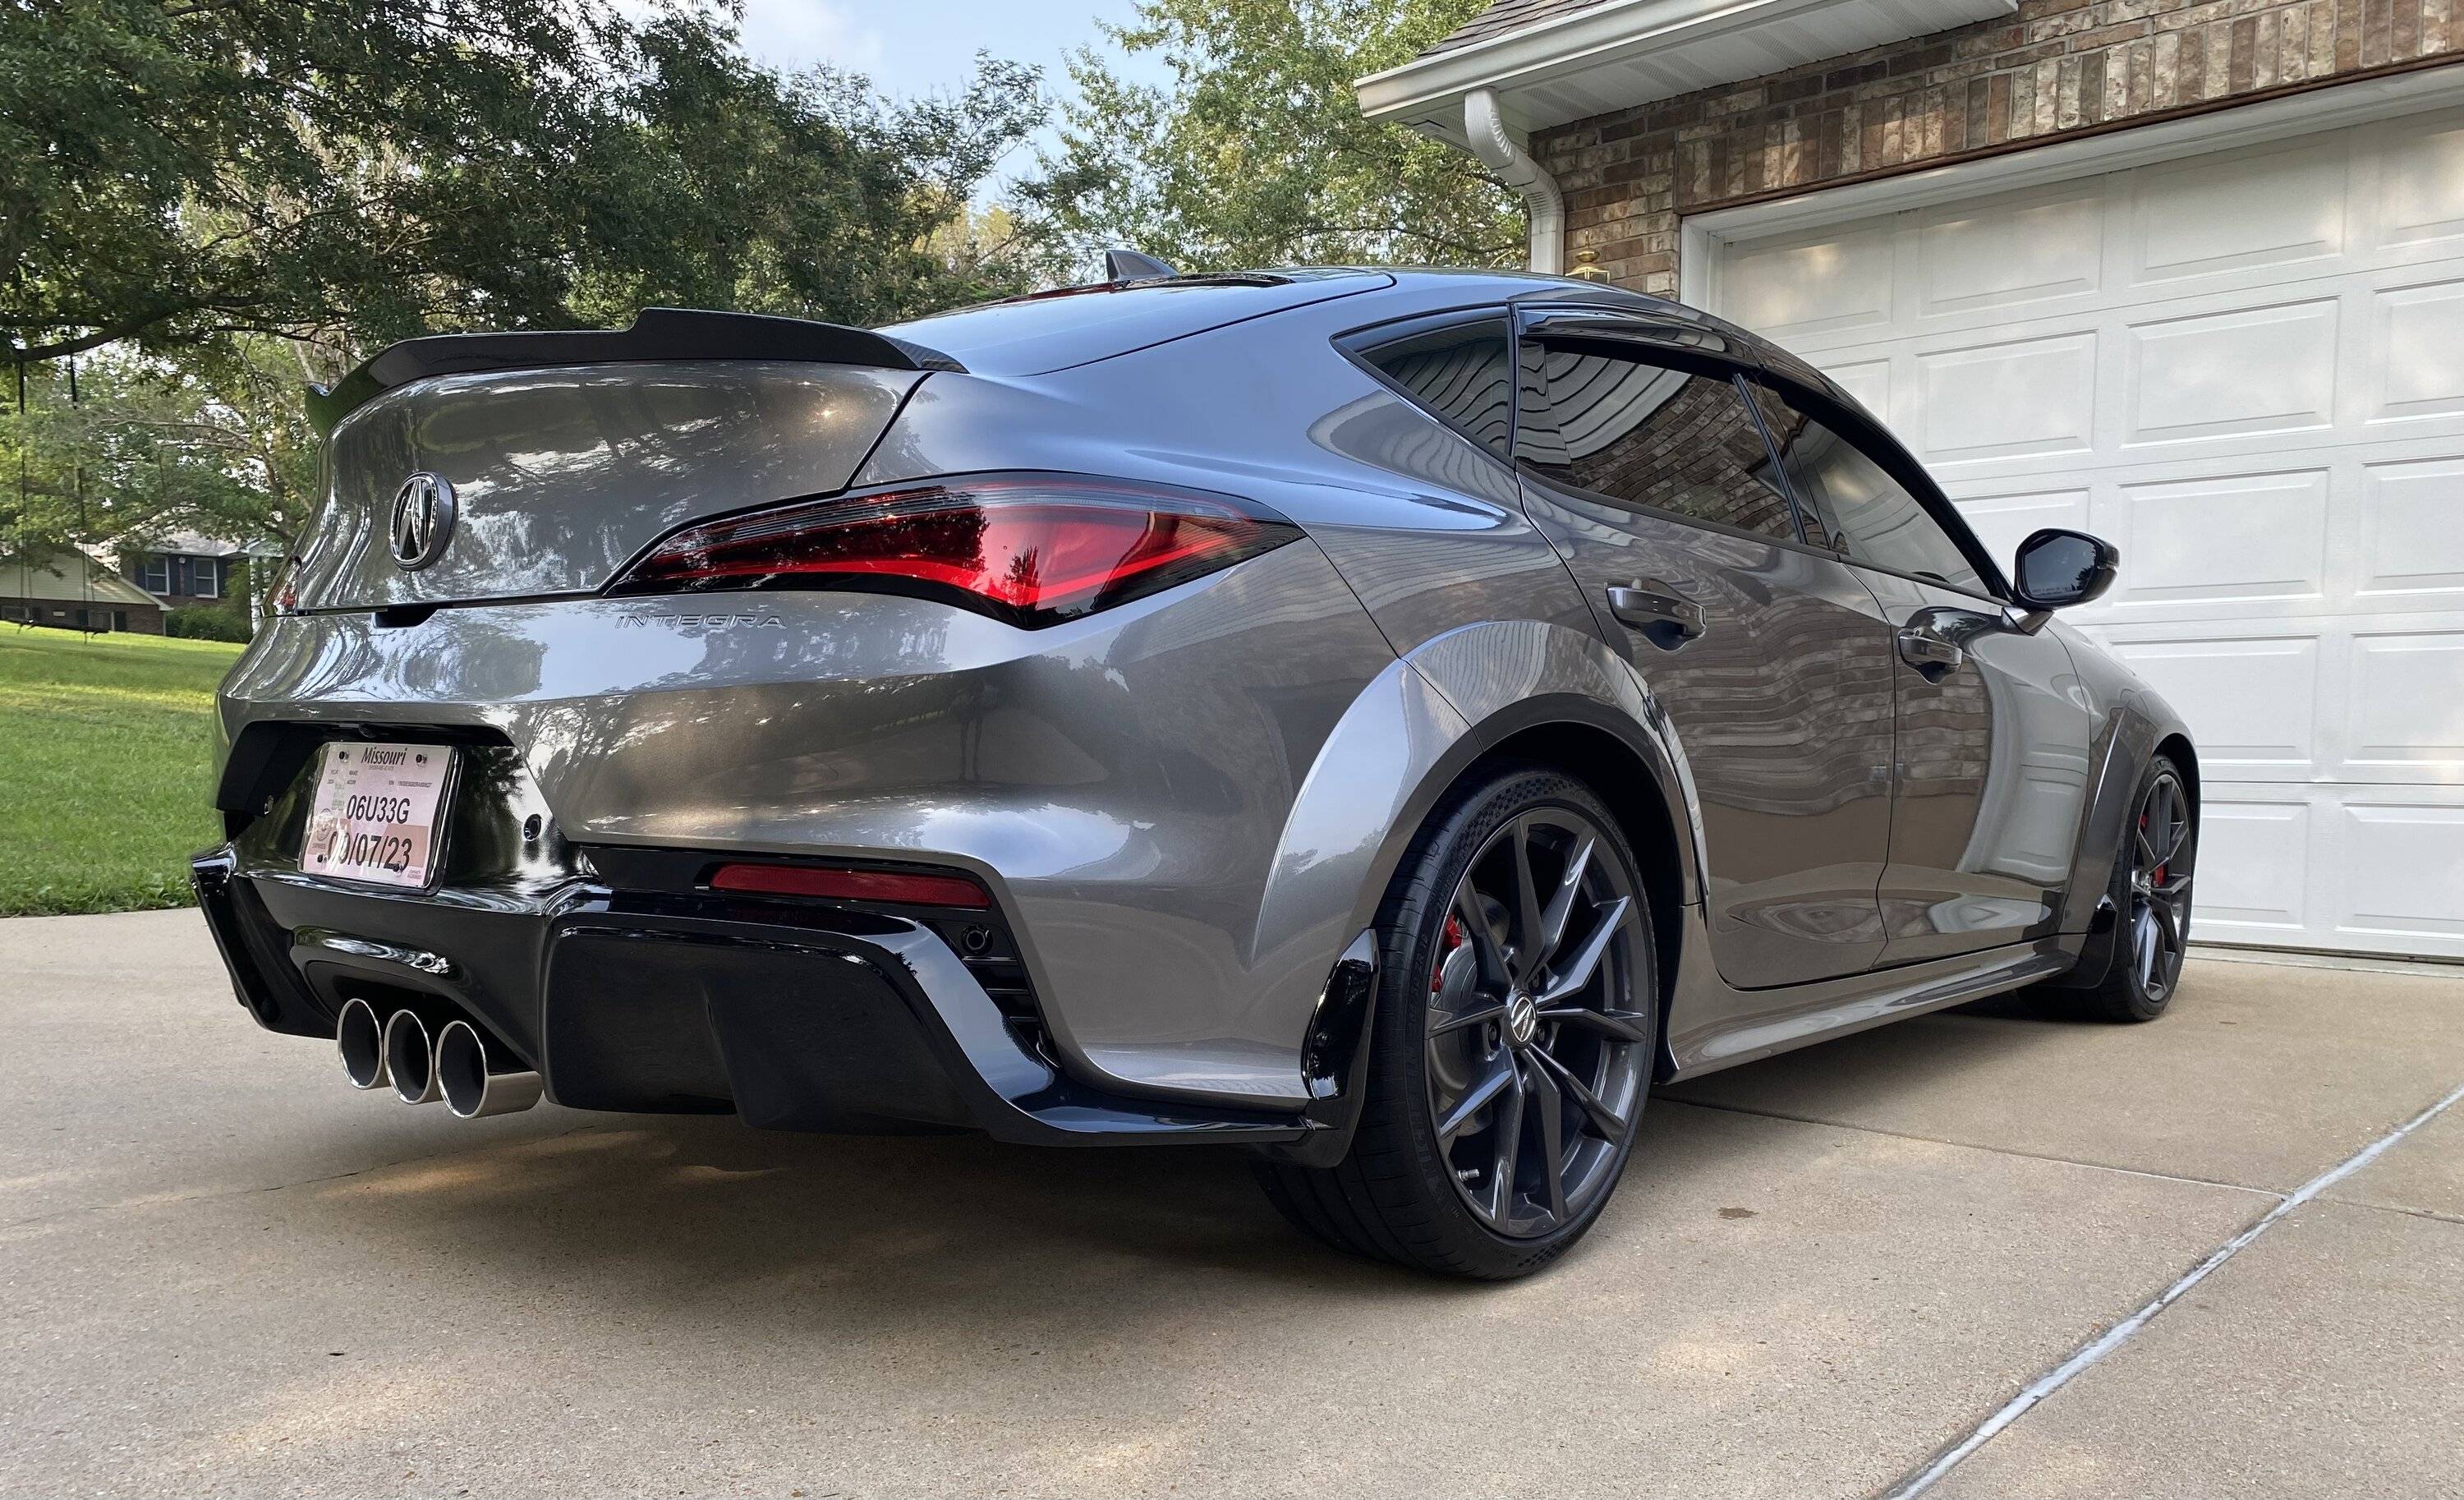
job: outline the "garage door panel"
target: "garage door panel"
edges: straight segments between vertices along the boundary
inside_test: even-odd
[[[2132,639],[2108,646],[2178,711],[2193,729],[2203,770],[2215,778],[2293,782],[2309,779],[2313,773],[2321,642],[2313,634],[2229,639]]]
[[[2094,333],[2078,333],[1921,353],[1916,360],[1923,405],[1919,445],[1926,461],[2083,453],[2091,449],[2094,427],[2096,340]]]
[[[2409,779],[2464,781],[2464,629],[2449,631],[2358,633],[2348,641],[2347,752],[2340,771],[2348,778],[2410,772]]]
[[[2334,915],[2335,929],[2357,946],[2464,956],[2464,806],[2412,800],[2382,802],[2354,799],[2341,805],[2338,832],[2342,849],[2330,854],[2339,895]]]
[[[2341,257],[2344,251],[2348,149],[2343,136],[2300,145],[2240,154],[2227,159],[2200,158],[2132,172],[2133,276],[2142,285],[2236,271],[2315,271],[2315,262]]]
[[[2121,486],[2123,526],[2116,540],[2130,565],[2112,598],[2117,614],[2152,603],[2222,607],[2262,600],[2318,601],[2326,593],[2328,472],[2320,469],[2287,474],[2230,474],[2191,480]]]
[[[2027,309],[2052,299],[2094,294],[2102,281],[2104,189],[2101,181],[1990,198],[1971,206],[1934,210],[1917,232],[1919,317]]]
[[[1892,360],[1884,359],[1845,361],[1822,365],[1823,372],[1836,381],[1870,411],[1887,422],[1891,419]]]
[[[2367,599],[2415,607],[2451,595],[2464,606],[2464,455],[2364,464],[2361,474],[2363,503],[2363,565],[2358,591]]]
[[[2378,290],[2371,298],[2370,397],[2366,420],[2377,423],[2464,413],[2464,278]]]
[[[1791,337],[1885,325],[1892,317],[1893,259],[1890,223],[1886,221],[1867,227],[1741,247],[1723,266],[1723,300],[1733,310],[1726,316],[1786,342]]]
[[[2035,493],[1972,495],[1957,498],[1954,503],[2006,577],[2010,577],[2017,545],[2035,531],[2047,528],[2089,529],[2089,491],[2083,488]]]
[[[2129,328],[2125,443],[2143,445],[2232,435],[2324,429],[2333,419],[2339,302],[2331,298],[2139,323]]]
[[[2399,120],[2371,128],[2377,181],[2371,198],[2378,206],[2374,248],[2386,253],[2453,254],[2464,242],[2464,111],[2454,110]]]
[[[2210,795],[2203,804],[2200,853],[2193,905],[2192,937],[2209,941],[2293,940],[2310,926],[2306,871],[2310,868],[2311,810],[2306,798],[2298,794],[2291,800],[2244,800],[2244,789],[2235,788]]]
[[[2064,616],[2130,665],[2185,716],[2198,740],[2210,816],[2196,923],[2203,939],[2464,957],[2464,107],[1837,225],[1720,249],[1713,309],[1766,330],[1837,377],[1911,443],[2006,571],[2018,540],[2043,526],[2084,526],[2122,546],[2123,573],[2106,599]]]

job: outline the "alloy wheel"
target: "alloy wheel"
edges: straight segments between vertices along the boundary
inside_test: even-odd
[[[1429,1114],[1456,1189],[1476,1217],[1495,1232],[1519,1239],[1544,1235],[1586,1212],[1614,1183],[1642,1099],[1653,1038],[1648,1003],[1635,1004],[1645,942],[1637,894],[1604,830],[1574,810],[1543,806],[1509,820],[1487,838],[1456,887],[1439,935],[1424,1033]]]
[[[2150,1003],[2167,1001],[2177,982],[2186,953],[2194,847],[2189,805],[2182,783],[2171,770],[2164,770],[2148,784],[2137,816],[2129,882],[2131,960],[2141,992]]]

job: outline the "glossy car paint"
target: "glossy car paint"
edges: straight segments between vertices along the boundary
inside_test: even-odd
[[[1923,624],[1959,644],[1965,658],[1934,680],[1900,665],[1897,767],[1888,863],[1878,893],[1886,932],[1885,963],[1953,955],[2039,938],[2057,930],[2087,798],[2090,744],[2099,721],[2078,683],[2067,646],[2049,632],[2017,630],[2001,604],[1925,582],[1861,569],[1893,630]]]
[[[1627,294],[1507,275],[1334,276],[1265,312],[1055,368],[1026,336],[954,353],[972,372],[862,379],[807,370],[720,441],[650,463],[600,457],[582,440],[539,449],[546,483],[612,487],[622,517],[603,525],[573,509],[543,560],[489,490],[531,458],[472,458],[472,561],[393,580],[344,538],[312,579],[322,611],[275,620],[235,668],[220,705],[226,739],[281,722],[484,729],[504,736],[557,838],[574,846],[905,858],[976,872],[1008,914],[1065,1068],[1091,1084],[1159,1097],[1296,1110],[1307,1096],[1300,1059],[1312,1010],[1432,805],[1489,751],[1578,759],[1625,819],[1654,890],[1669,1022],[1662,1073],[1699,1070],[2060,971],[2086,940],[2110,862],[2110,783],[2180,723],[2109,659],[2064,676],[2041,649],[2095,653],[2057,625],[2030,635],[1996,603],[1983,619],[1982,662],[2012,656],[2014,703],[1986,709],[2017,740],[2056,698],[2072,714],[2055,756],[2084,749],[2075,821],[2047,834],[2048,805],[1991,813],[1975,792],[1926,827],[1903,919],[1911,943],[1941,936],[1944,898],[2011,902],[2016,925],[1948,924],[1991,946],[1877,971],[1886,919],[1869,881],[1870,930],[1832,946],[1827,979],[1778,988],[1753,981],[1810,975],[1805,915],[1835,902],[1859,859],[1880,879],[1890,757],[1864,718],[1844,754],[1835,715],[1769,712],[1759,773],[1700,722],[1709,656],[1643,649],[1604,621],[1550,534],[1566,523],[1496,462],[1339,352],[1336,340],[1373,323],[1518,300],[1678,317],[1760,350],[1717,321]],[[594,586],[660,528],[641,525],[821,492],[1003,468],[1078,471],[1239,495],[1298,522],[1308,539],[1119,608],[1030,632],[940,603],[875,594],[790,592],[465,601]],[[1748,629],[1749,597],[1776,584],[1789,610],[1855,609],[1840,564],[1804,549],[1750,557],[1694,538],[1657,537],[1665,566],[1724,598],[1739,640],[1788,641],[1786,622]],[[347,514],[373,515],[385,463],[444,463],[443,451],[392,438],[345,462]],[[617,370],[485,377],[574,404]],[[795,464],[725,454],[730,444],[806,441],[772,428],[781,410],[821,431]],[[438,381],[363,410],[414,434],[413,397],[477,395]],[[675,374],[697,392],[786,377],[716,364]],[[1825,883],[1793,893],[1769,847],[1794,845]],[[1793,755],[1815,769],[1774,800],[1768,767]],[[366,607],[445,599],[453,606],[393,623]],[[896,411],[858,463],[849,438],[889,403]],[[1774,693],[1788,695],[1790,662],[1764,658]],[[936,319],[891,331],[935,346]],[[717,499],[678,477],[724,474]]]
[[[584,592],[602,587],[625,561],[677,523],[765,501],[841,489],[921,376],[918,372],[755,362],[693,362],[448,375],[389,391],[351,413],[328,438],[326,497],[296,551],[301,560],[292,580],[302,608],[360,608]],[[396,489],[414,472],[431,473],[452,485],[459,503],[454,531],[434,565],[405,571],[383,544]]]

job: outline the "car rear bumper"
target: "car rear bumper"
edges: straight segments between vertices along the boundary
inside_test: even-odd
[[[1356,1109],[1372,971],[1339,969],[1328,1005],[1327,1089],[1300,1114],[1218,1108],[1110,1093],[1070,1079],[995,1002],[942,936],[924,921],[897,915],[666,892],[629,892],[581,879],[531,895],[397,895],[250,868],[229,845],[197,857],[191,866],[201,905],[244,1008],[271,1031],[332,1038],[341,1004],[353,997],[439,1019],[465,1018],[543,1076],[549,1098],[572,1108],[653,1113],[734,1113],[755,1128],[846,1133],[975,1130],[1007,1141],[1039,1144],[1219,1143],[1254,1145],[1308,1160],[1340,1157]]]

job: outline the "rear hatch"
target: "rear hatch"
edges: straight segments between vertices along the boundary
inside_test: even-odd
[[[419,340],[385,351],[323,399],[331,428],[322,501],[300,543],[292,584],[299,609],[351,610],[578,594],[601,589],[627,561],[668,531],[696,518],[844,488],[928,369],[951,367],[946,359],[882,335],[781,320],[649,311],[626,333],[542,334]]]

